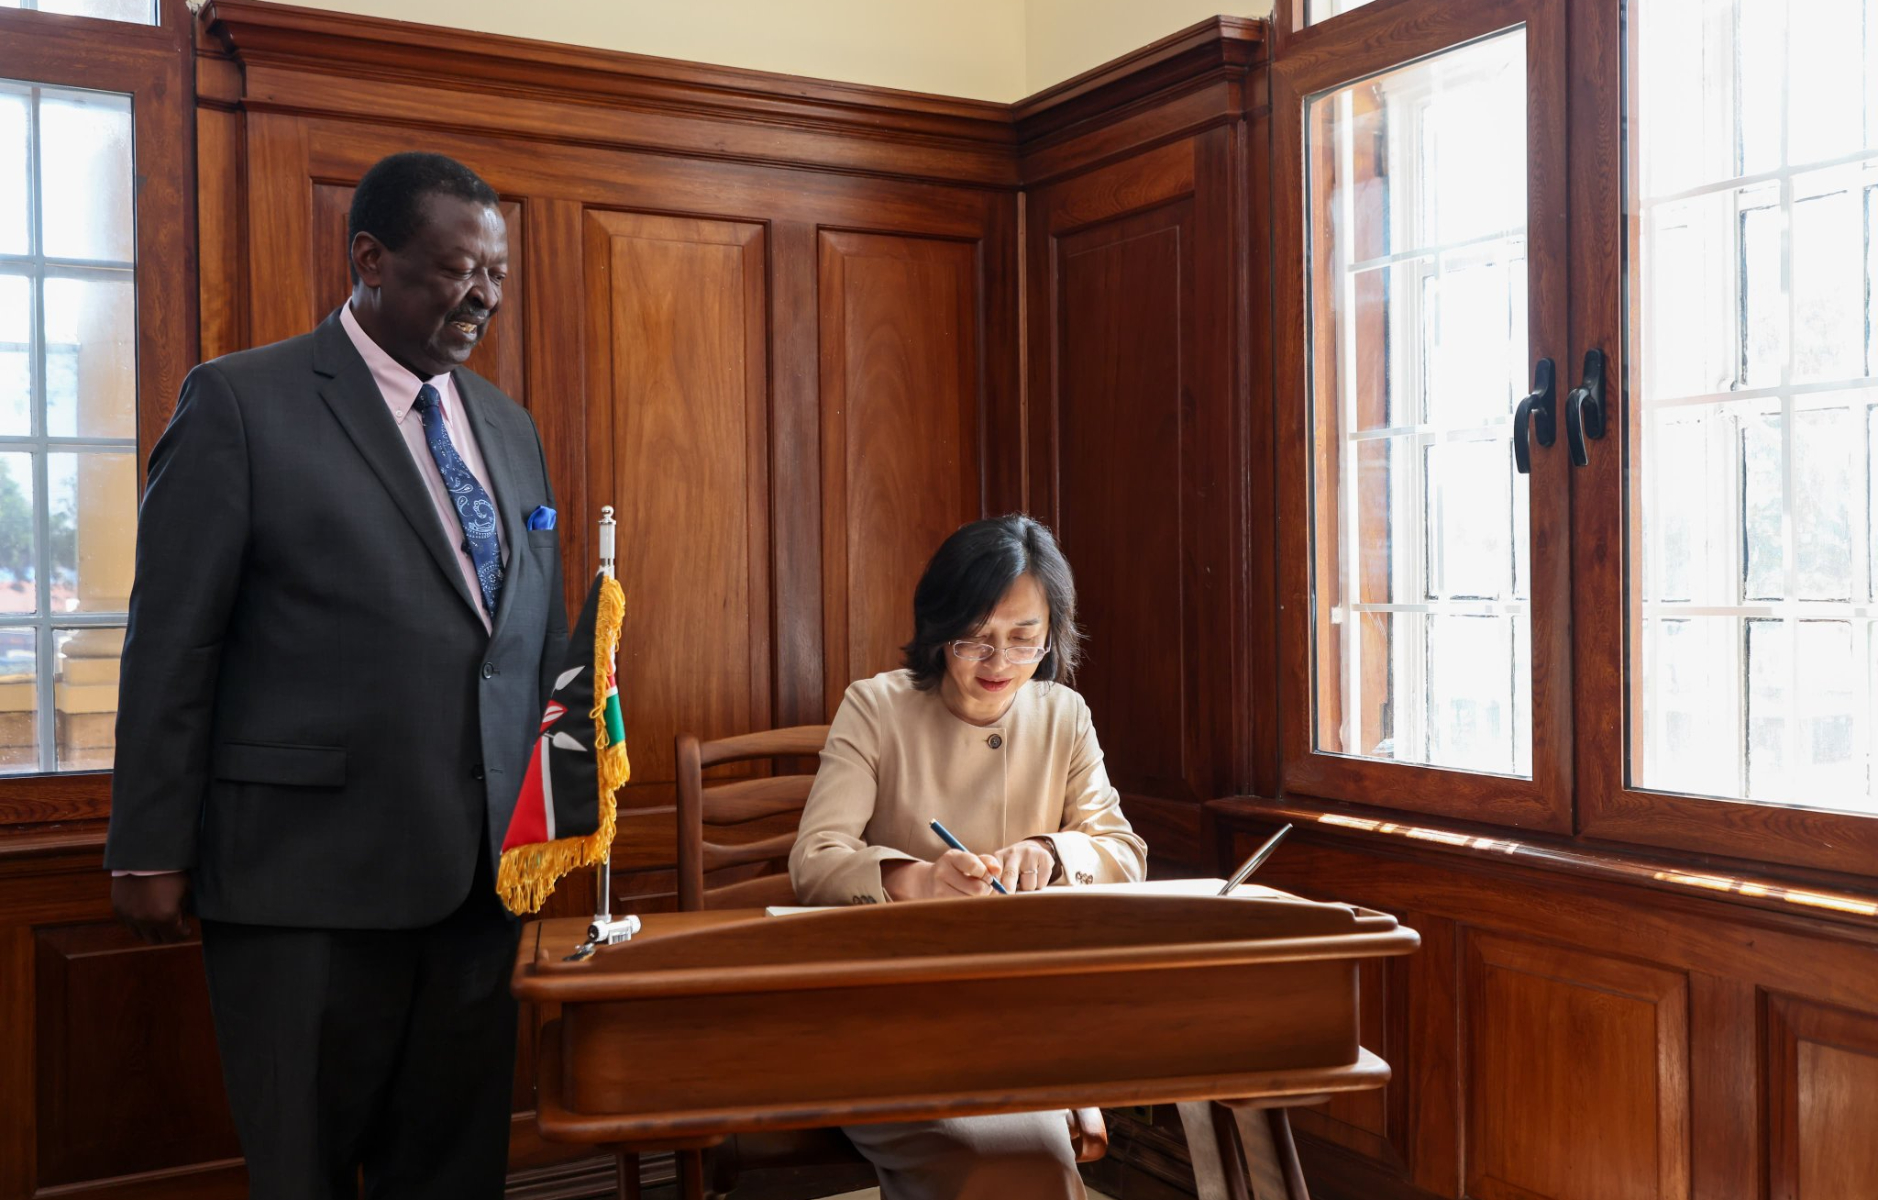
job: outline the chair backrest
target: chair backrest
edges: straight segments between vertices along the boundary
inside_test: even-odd
[[[814,781],[814,773],[756,776],[706,786],[703,771],[728,762],[818,757],[828,735],[828,725],[810,725],[771,730],[702,742],[689,733],[676,737],[677,829],[677,880],[680,911],[793,904],[796,898],[788,876],[787,859],[794,844],[801,811]],[[707,874],[723,881],[706,888]]]

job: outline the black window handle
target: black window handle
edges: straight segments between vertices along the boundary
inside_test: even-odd
[[[1566,403],[1566,424],[1570,455],[1574,464],[1580,467],[1588,465],[1588,439],[1601,439],[1606,432],[1607,414],[1605,402],[1605,355],[1599,348],[1586,351],[1583,383],[1569,393]]]
[[[1534,369],[1534,390],[1518,404],[1514,418],[1513,447],[1517,472],[1530,475],[1531,465],[1530,441],[1536,441],[1538,445],[1548,447],[1555,443],[1557,434],[1555,400],[1555,370],[1553,359],[1543,358],[1536,362]]]

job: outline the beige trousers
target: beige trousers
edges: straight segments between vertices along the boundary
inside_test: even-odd
[[[882,1200],[1087,1200],[1076,1166],[1064,1110],[950,1119],[936,1121],[848,1126],[842,1131],[875,1166],[880,1182]]]

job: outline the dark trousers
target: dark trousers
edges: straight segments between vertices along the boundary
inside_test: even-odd
[[[391,931],[298,929],[202,921],[204,956],[226,1087],[246,1159],[252,1200],[355,1200],[362,1171],[367,1200],[499,1200],[504,1188],[516,1042],[516,1005],[507,988],[520,929],[497,900],[484,863],[468,898],[453,915],[427,929]]]

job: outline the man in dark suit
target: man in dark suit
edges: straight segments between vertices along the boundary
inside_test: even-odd
[[[256,1198],[355,1197],[361,1169],[368,1197],[498,1198],[505,1173],[516,1015],[506,984],[519,927],[494,898],[493,869],[566,636],[560,559],[544,456],[530,416],[489,382],[462,367],[498,309],[507,268],[507,235],[495,193],[467,167],[439,155],[399,154],[376,164],[359,184],[350,213],[352,299],[310,334],[218,359],[192,370],[148,468],[122,672],[113,813],[106,853],[118,913],[153,942],[186,936],[186,908],[198,914],[224,1074]]]

